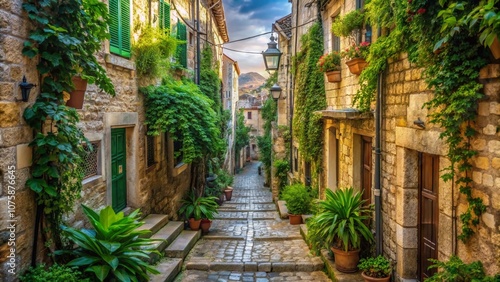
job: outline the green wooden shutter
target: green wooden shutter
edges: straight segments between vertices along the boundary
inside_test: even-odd
[[[109,0],[109,12],[111,21],[110,26],[110,52],[121,56],[129,58],[131,49],[130,34],[130,0]]]
[[[180,64],[185,68],[187,68],[187,41],[186,43],[187,38],[187,34],[186,25],[185,25],[179,21],[178,23],[177,21],[177,39],[178,39],[185,42],[178,44],[177,49],[177,59]]]
[[[162,0],[160,0],[159,5],[159,13],[160,15],[159,20],[159,24],[161,29],[170,30],[170,5]]]

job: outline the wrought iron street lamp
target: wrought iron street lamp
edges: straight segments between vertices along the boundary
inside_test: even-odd
[[[265,66],[267,71],[274,71],[278,70],[279,66],[280,58],[282,54],[277,47],[277,43],[276,42],[273,33],[270,38],[271,41],[268,43],[268,48],[266,51],[262,52],[262,54],[264,58]]]
[[[276,102],[280,98],[282,90],[280,86],[276,84],[275,84],[270,88],[270,92],[272,97]]]

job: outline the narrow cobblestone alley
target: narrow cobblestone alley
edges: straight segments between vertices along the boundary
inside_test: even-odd
[[[320,258],[310,254],[308,247],[300,235],[300,225],[290,225],[288,221],[280,219],[269,188],[263,186],[263,177],[257,173],[259,162],[253,162],[247,164],[242,172],[235,176],[233,196],[232,201],[225,201],[212,224],[209,234],[202,237],[187,257],[184,265],[185,270],[177,280],[182,282],[199,281],[256,281],[260,282],[271,281],[331,281],[322,270],[324,265]]]

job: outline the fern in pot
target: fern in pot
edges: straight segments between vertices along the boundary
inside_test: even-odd
[[[301,215],[306,214],[310,212],[310,208],[311,198],[309,192],[304,184],[297,183],[292,185],[285,186],[285,187],[282,193],[282,197],[286,202],[287,207],[289,216],[290,224],[294,225],[302,223],[302,219]]]

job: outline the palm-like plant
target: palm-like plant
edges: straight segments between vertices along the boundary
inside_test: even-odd
[[[202,219],[207,219],[212,220],[217,213],[218,205],[216,201],[218,198],[213,196],[201,197],[197,197],[193,191],[188,194],[187,198],[182,200],[182,204],[183,204],[179,210],[179,214],[184,214],[188,218],[193,218],[196,220]]]
[[[316,240],[321,239],[320,244],[327,245],[323,247],[332,246],[346,251],[360,248],[361,236],[365,238],[368,242],[373,242],[373,235],[364,222],[366,219],[370,218],[370,210],[362,206],[364,202],[361,197],[361,193],[355,192],[353,188],[346,189],[339,189],[334,192],[328,189],[326,191],[326,199],[318,202],[318,207],[319,213],[312,218],[308,227],[312,233],[311,239]],[[315,241],[310,243],[314,245]]]
[[[69,262],[66,266],[73,266],[82,267],[84,271],[94,273],[95,277],[100,281],[108,280],[127,281],[149,281],[148,272],[155,274],[160,273],[145,261],[149,260],[149,254],[154,251],[159,255],[157,251],[152,249],[153,240],[146,238],[141,238],[150,233],[150,230],[137,230],[144,223],[138,221],[139,217],[139,210],[136,210],[126,217],[123,212],[115,213],[111,206],[106,207],[98,214],[82,204],[83,210],[95,230],[89,230],[85,229],[79,230],[64,226],[62,228],[65,235],[79,247],[74,250],[63,250],[56,253],[66,253],[77,257]]]

